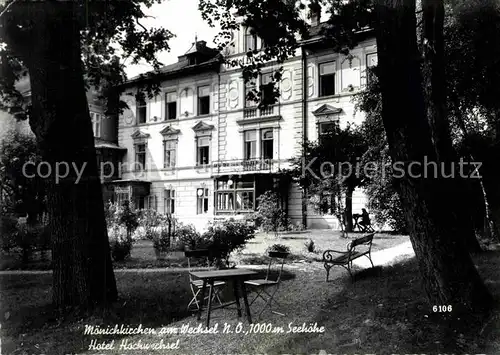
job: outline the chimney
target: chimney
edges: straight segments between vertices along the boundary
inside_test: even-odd
[[[312,3],[309,5],[310,9],[311,26],[317,26],[320,24],[321,10],[321,6],[317,3]]]

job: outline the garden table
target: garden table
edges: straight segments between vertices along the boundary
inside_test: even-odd
[[[221,308],[231,304],[236,303],[238,317],[241,317],[241,308],[239,299],[238,286],[242,287],[241,288],[246,313],[249,323],[252,323],[250,310],[245,286],[244,281],[257,274],[255,271],[244,269],[227,269],[223,270],[203,271],[196,271],[190,272],[191,275],[203,281],[203,284],[201,292],[201,300],[204,300],[207,284],[211,285],[209,291],[207,315],[206,326],[208,329],[210,320],[210,314],[212,309]],[[212,299],[213,285],[215,281],[227,281],[232,279],[233,283],[235,300],[236,301],[212,308]],[[203,307],[203,302],[201,302],[198,312],[197,319],[200,320]]]

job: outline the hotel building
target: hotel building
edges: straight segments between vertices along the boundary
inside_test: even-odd
[[[256,84],[264,92],[271,90],[272,72],[283,65],[283,74],[278,86],[280,97],[275,105],[259,109],[255,102],[245,100],[249,85],[244,84],[240,62],[247,60],[246,52],[262,46],[261,40],[242,25],[234,34],[232,46],[222,55],[229,61],[221,62],[222,54],[208,47],[205,41],[196,41],[186,53],[178,57],[178,61],[161,69],[161,92],[155,97],[136,100],[136,93],[147,79],[138,76],[126,83],[121,98],[129,107],[118,118],[118,145],[123,156],[121,160],[121,176],[109,178],[104,183],[105,196],[118,202],[130,198],[138,208],[153,208],[163,213],[170,213],[183,223],[192,223],[199,229],[204,229],[209,221],[230,217],[241,218],[255,210],[257,197],[268,190],[277,191],[292,223],[305,225],[309,228],[338,228],[335,216],[318,214],[307,202],[300,187],[280,172],[290,166],[290,159],[300,157],[302,144],[307,140],[316,140],[334,124],[361,123],[364,117],[362,112],[356,112],[351,98],[366,85],[366,68],[377,63],[375,39],[370,31],[359,34],[359,44],[346,56],[334,52],[321,40],[320,31],[322,24],[313,23],[310,40],[304,41],[297,55],[280,65],[271,62],[266,65]],[[360,211],[367,202],[362,190],[356,190],[353,197],[353,212]]]

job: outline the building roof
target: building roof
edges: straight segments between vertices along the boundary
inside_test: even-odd
[[[206,41],[195,41],[191,46],[186,52],[186,53],[178,57],[178,62],[161,67],[157,72],[153,71],[133,77],[124,84],[125,86],[147,80],[150,75],[159,75],[163,79],[176,76],[182,74],[198,73],[202,71],[213,69],[218,70],[222,56],[217,50],[206,46]]]
[[[137,83],[146,81],[153,76],[163,79],[172,78],[181,75],[195,74],[203,71],[212,70],[220,70],[219,64],[221,63],[223,55],[218,50],[207,46],[205,41],[199,41],[195,40],[185,54],[178,56],[178,62],[163,66],[157,72],[152,71],[138,75],[133,77],[121,86],[130,86]],[[311,27],[309,31],[309,38],[300,42],[303,46],[312,43],[318,43],[323,41],[323,31],[327,29],[329,25],[327,21]],[[357,34],[363,34],[373,31],[368,28],[357,32]],[[192,57],[197,59],[193,65]]]

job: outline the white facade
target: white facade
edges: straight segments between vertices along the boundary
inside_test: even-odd
[[[118,145],[127,149],[123,161],[121,181],[116,182],[118,192],[133,192],[133,184],[146,186],[147,197],[137,200],[140,207],[149,205],[161,212],[173,213],[181,222],[192,223],[199,229],[204,229],[208,221],[229,216],[242,217],[255,208],[255,197],[267,189],[277,185],[277,170],[289,167],[289,160],[300,155],[305,132],[308,140],[316,140],[322,125],[337,120],[343,127],[349,122],[360,124],[364,115],[355,112],[352,95],[362,89],[366,83],[365,70],[368,62],[376,60],[375,39],[366,40],[353,50],[350,57],[326,51],[307,51],[306,61],[299,55],[285,62],[283,76],[279,85],[280,95],[278,104],[262,110],[245,103],[245,87],[238,62],[245,59],[245,37],[243,29],[235,34],[234,53],[227,57],[235,65],[206,65],[206,70],[189,71],[197,64],[182,66],[182,60],[189,60],[181,56],[177,67],[172,66],[161,85],[161,94],[145,103],[137,103],[134,96],[137,90],[132,84],[127,87],[121,99],[127,102],[129,109],[119,116]],[[286,187],[287,206],[289,215],[296,224],[302,222],[303,214],[301,190],[289,182]],[[319,216],[308,208],[306,221],[309,227],[336,227],[335,217]],[[366,203],[363,194],[355,191],[353,211],[357,213]],[[320,70],[334,75],[323,81],[323,86],[334,84],[334,88],[326,88],[321,96]],[[271,64],[262,71],[264,75],[278,69],[278,65]],[[307,71],[307,88],[303,84],[303,74]],[[146,164],[144,169],[139,169],[137,162]]]

